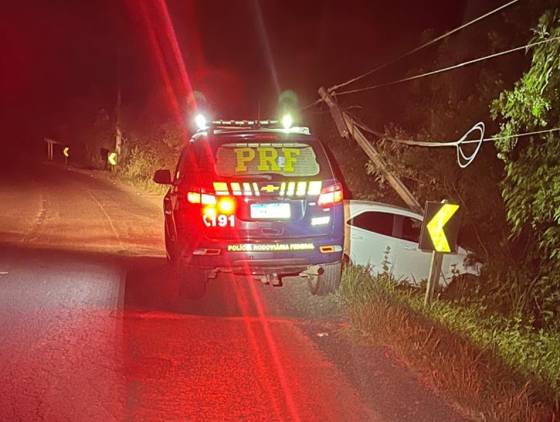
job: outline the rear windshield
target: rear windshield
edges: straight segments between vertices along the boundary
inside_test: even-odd
[[[220,142],[213,142],[214,145],[210,146],[205,142],[197,142],[191,145],[194,160],[185,160],[184,172],[197,170],[192,168],[193,161],[196,161],[195,167],[200,171],[211,171],[220,177],[233,178],[267,175],[273,178],[281,178],[292,177],[296,178],[309,177],[320,177],[326,179],[332,178],[331,169],[322,146],[318,143],[292,142],[270,142],[270,140],[262,141],[240,142],[236,140],[225,140]]]
[[[227,177],[243,175],[252,175],[271,174],[296,177],[317,176],[321,168],[317,158],[317,154],[312,146],[304,143],[228,143],[218,146],[215,155],[215,166],[217,175]]]

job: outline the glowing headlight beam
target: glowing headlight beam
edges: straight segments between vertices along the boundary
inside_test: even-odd
[[[196,125],[197,129],[202,130],[207,129],[207,122],[208,124],[207,118],[202,114],[200,113],[196,115],[194,120]]]

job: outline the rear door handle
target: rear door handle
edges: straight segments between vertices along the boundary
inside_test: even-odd
[[[363,237],[358,235],[352,235],[351,238],[357,240],[363,240]]]
[[[404,246],[404,250],[415,251],[417,250],[417,247],[415,246]]]

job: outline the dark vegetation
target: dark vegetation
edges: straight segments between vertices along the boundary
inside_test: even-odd
[[[406,92],[394,100],[402,111],[401,118],[388,126],[379,116],[380,103],[386,108],[387,91],[355,98],[340,97],[346,107],[361,103],[364,109],[350,109],[351,113],[385,135],[381,138],[371,137],[392,167],[405,181],[420,201],[447,199],[458,202],[464,209],[460,241],[472,250],[485,265],[480,281],[467,287],[463,294],[483,300],[492,310],[509,317],[521,319],[532,327],[558,330],[560,318],[560,168],[559,133],[485,143],[474,162],[465,169],[458,168],[455,148],[441,149],[404,146],[390,141],[391,137],[429,141],[457,140],[478,121],[486,122],[487,135],[508,135],[560,126],[559,98],[560,80],[560,43],[552,42],[527,51],[525,57],[508,57],[430,78],[421,79],[399,89]],[[543,15],[547,2],[527,2],[509,11],[505,16],[487,20],[478,27],[446,42],[430,53],[424,66],[410,70],[410,75],[442,67],[481,55],[560,35],[560,12],[552,7]],[[348,186],[354,197],[393,202],[400,201],[358,148],[339,138],[327,112],[316,116],[317,124],[341,167]]]

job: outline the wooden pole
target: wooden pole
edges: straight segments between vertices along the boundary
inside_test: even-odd
[[[318,93],[329,107],[333,118],[341,136],[345,138],[350,134],[358,144],[364,151],[391,186],[408,206],[411,209],[422,214],[422,208],[420,204],[400,179],[400,178],[390,171],[386,163],[377,150],[356,125],[350,115],[340,109],[335,101],[325,88],[321,87]]]
[[[430,268],[430,272],[427,285],[424,303],[424,306],[430,306],[433,300],[434,292],[437,290],[442,267],[443,255],[444,254],[433,251],[432,256]]]

